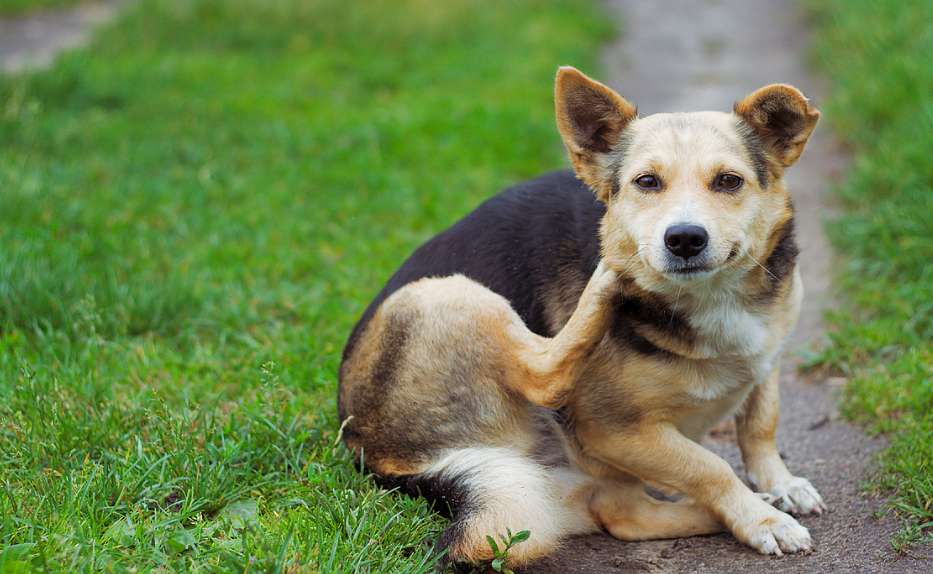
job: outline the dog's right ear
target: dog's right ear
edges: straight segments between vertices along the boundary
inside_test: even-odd
[[[637,117],[637,110],[611,89],[571,67],[561,67],[557,75],[555,89],[556,116],[558,129],[569,151],[573,165],[579,177],[595,190],[601,199],[607,199],[611,187],[608,157],[626,125]]]

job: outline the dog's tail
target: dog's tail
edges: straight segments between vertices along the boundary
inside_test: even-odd
[[[596,529],[588,509],[591,480],[581,472],[565,467],[546,467],[512,449],[500,447],[476,447],[450,451],[420,474],[380,478],[380,482],[413,496],[422,496],[434,503],[436,510],[450,513],[451,522],[440,538],[438,551],[448,550],[441,562],[455,567],[488,562],[495,557],[486,536],[493,537],[501,552],[505,545],[499,535],[507,536],[507,528],[513,535],[525,530],[531,531],[528,540],[509,548],[508,564],[519,566],[553,551],[563,538],[572,534],[590,532]]]

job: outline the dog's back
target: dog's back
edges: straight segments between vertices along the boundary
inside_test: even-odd
[[[566,533],[593,530],[582,500],[588,478],[566,467],[568,460],[546,460],[563,454],[557,413],[509,397],[501,393],[496,372],[485,379],[472,370],[469,381],[445,382],[432,390],[428,403],[447,392],[444,420],[430,416],[405,389],[399,402],[386,398],[394,393],[384,385],[399,385],[393,374],[386,376],[387,365],[402,359],[383,347],[385,341],[406,339],[406,349],[426,347],[412,338],[437,339],[424,320],[413,320],[404,309],[418,308],[422,314],[428,299],[440,306],[451,304],[450,291],[461,284],[452,279],[441,283],[443,293],[411,286],[424,278],[463,275],[502,296],[531,332],[550,337],[562,326],[554,321],[575,305],[598,261],[597,228],[606,208],[571,170],[551,173],[503,191],[417,249],[395,273],[366,310],[347,341],[340,373],[339,417],[346,422],[343,433],[347,445],[365,451],[367,467],[378,474],[381,485],[431,500],[439,511],[456,518],[438,544],[454,557],[483,556],[490,552],[484,536],[524,524],[536,524],[534,539],[515,548],[511,557],[540,554],[552,548]],[[434,364],[454,363],[453,357],[437,357],[445,352],[460,357],[488,355],[488,349],[432,348]],[[444,328],[467,329],[453,324],[461,312],[448,308],[435,311],[444,320]],[[475,411],[496,412],[493,429],[476,420]],[[476,306],[495,308],[497,301],[483,301],[484,293],[469,293]],[[450,409],[460,392],[470,395],[470,407]],[[393,296],[392,317],[376,316],[385,301]],[[468,341],[481,341],[486,335],[478,332]],[[457,420],[446,420],[451,413],[463,415]],[[438,373],[435,377],[450,379],[450,374]],[[418,299],[410,306],[404,301]]]
[[[417,249],[392,276],[364,312],[351,334],[344,352],[344,359],[352,352],[360,331],[385,299],[404,285],[426,277],[444,277],[460,273],[506,298],[532,331],[543,336],[553,335],[556,327],[548,321],[546,307],[552,297],[567,298],[566,288],[579,295],[596,266],[599,253],[597,231],[606,207],[588,186],[577,178],[573,170],[561,170],[518,184],[487,200],[470,213]]]
[[[438,510],[455,518],[438,545],[453,557],[492,557],[484,536],[534,523],[535,537],[511,551],[513,560],[548,552],[569,532],[585,532],[595,528],[587,513],[585,495],[589,478],[571,468],[560,443],[564,440],[557,413],[520,400],[501,389],[501,370],[509,359],[493,357],[486,332],[474,332],[477,313],[490,313],[489,322],[506,323],[494,314],[512,315],[541,336],[552,336],[561,326],[554,320],[574,305],[596,267],[598,255],[597,228],[605,208],[572,171],[561,171],[515,186],[494,197],[416,250],[394,275],[364,313],[348,340],[340,372],[339,416],[346,423],[342,434],[349,447],[364,450],[367,468],[377,473],[381,485],[432,500]],[[446,368],[473,356],[477,362],[459,374]],[[450,340],[449,331],[457,332],[461,344],[454,347],[431,345],[436,341]],[[422,381],[400,380],[414,363]],[[433,277],[448,278],[421,284],[418,280]],[[492,291],[476,289],[474,281]],[[411,356],[425,349],[425,356]],[[468,304],[472,311],[457,308]]]

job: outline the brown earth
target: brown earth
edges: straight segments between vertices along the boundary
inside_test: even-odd
[[[11,17],[0,17],[0,71],[14,71],[48,66],[56,55],[63,51],[84,45],[88,40],[94,28],[112,20],[123,6],[133,0],[107,0],[61,9],[52,9]]]

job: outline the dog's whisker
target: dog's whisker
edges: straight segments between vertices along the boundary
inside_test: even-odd
[[[749,258],[760,267],[774,279],[784,286],[784,282],[778,277],[749,254]]]
[[[675,297],[675,301],[671,311],[671,318],[668,326],[668,330],[672,328],[677,309],[677,306],[679,302],[679,298],[681,294],[682,289],[682,285],[678,285],[677,293]]]

